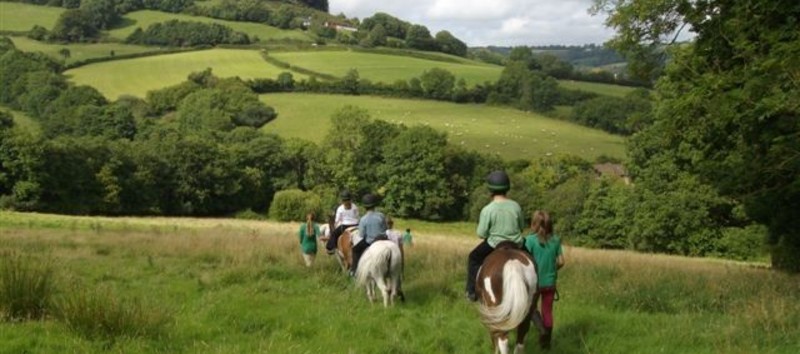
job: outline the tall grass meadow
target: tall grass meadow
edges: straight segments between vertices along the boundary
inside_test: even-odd
[[[490,353],[489,335],[481,324],[474,304],[463,299],[467,253],[478,243],[469,224],[432,225],[395,220],[398,229],[412,228],[415,244],[407,248],[404,287],[407,300],[388,309],[369,303],[364,292],[342,273],[334,259],[321,252],[312,268],[305,268],[300,254],[295,224],[240,219],[120,218],[88,218],[0,212],[0,255],[18,253],[17,259],[51,258],[51,294],[46,316],[22,316],[23,320],[0,322],[0,352],[29,352],[232,353],[251,352],[288,353]],[[559,275],[559,299],[556,303],[553,352],[564,353],[753,353],[800,353],[800,280],[796,277],[745,263],[565,247],[567,265]],[[527,340],[527,353],[538,352],[535,331]]]

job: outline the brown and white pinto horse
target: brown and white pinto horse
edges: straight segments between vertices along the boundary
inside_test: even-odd
[[[352,264],[352,249],[355,244],[360,241],[358,227],[351,227],[346,229],[342,233],[337,241],[336,257],[342,269],[345,273],[349,272]]]
[[[479,309],[482,321],[489,331],[495,352],[504,354],[508,353],[508,332],[515,328],[517,329],[515,353],[523,353],[525,338],[530,327],[529,314],[538,279],[534,263],[530,255],[515,244],[510,242],[503,242],[485,259],[478,273],[476,281],[476,290],[479,297]]]

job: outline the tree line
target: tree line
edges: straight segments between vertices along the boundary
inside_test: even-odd
[[[91,87],[70,85],[59,72],[58,64],[41,55],[18,52],[9,40],[0,41],[0,103],[29,115],[43,127],[40,135],[16,127],[10,113],[0,113],[0,206],[11,209],[74,214],[124,215],[226,215],[249,210],[264,214],[273,207],[277,192],[294,190],[315,200],[321,216],[333,209],[340,190],[347,189],[358,195],[373,191],[383,197],[383,209],[391,215],[428,220],[476,220],[479,210],[489,199],[483,180],[489,171],[502,168],[510,172],[513,186],[511,194],[528,213],[536,209],[547,208],[559,219],[557,229],[570,243],[605,248],[623,248],[691,255],[720,255],[745,259],[758,256],[757,239],[764,232],[742,214],[739,202],[723,197],[690,176],[679,174],[629,185],[618,179],[599,177],[589,162],[575,156],[558,156],[512,161],[451,145],[446,134],[425,126],[410,127],[373,119],[368,112],[357,107],[345,107],[331,114],[332,129],[320,143],[297,139],[286,139],[257,130],[278,116],[278,112],[261,102],[247,84],[239,79],[219,79],[208,70],[191,74],[183,84],[149,92],[144,100],[126,96],[110,103]]]

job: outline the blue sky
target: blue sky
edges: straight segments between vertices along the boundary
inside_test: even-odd
[[[441,30],[447,30],[471,46],[496,45],[500,46],[561,44],[574,45],[593,43],[601,44],[612,37],[615,32],[602,24],[605,19],[602,15],[592,16],[587,11],[592,4],[592,0],[329,0],[330,13],[335,14],[343,13],[348,17],[366,18],[377,12],[385,12],[410,22],[426,25],[433,34]]]

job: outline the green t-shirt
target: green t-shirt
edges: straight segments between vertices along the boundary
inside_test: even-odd
[[[553,287],[556,285],[557,277],[557,258],[562,254],[562,250],[560,238],[554,234],[545,244],[540,243],[537,234],[533,233],[526,236],[525,243],[525,247],[534,258],[538,272],[538,288]]]
[[[525,224],[521,209],[518,203],[510,199],[505,200],[493,201],[488,204],[481,210],[477,232],[478,236],[482,238],[486,238],[488,243],[492,247],[496,247],[501,241],[511,241],[521,246],[523,242],[522,234]]]
[[[302,253],[307,254],[313,254],[317,253],[317,237],[320,233],[319,227],[315,222],[313,225],[313,234],[309,235],[307,233],[307,226],[304,222],[300,227],[299,234],[299,239],[301,247]]]

